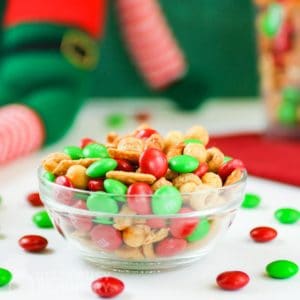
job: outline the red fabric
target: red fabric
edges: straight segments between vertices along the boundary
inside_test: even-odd
[[[210,146],[216,146],[222,150],[226,155],[241,159],[245,164],[249,174],[298,186],[300,186],[300,141],[284,140],[272,139],[262,134],[250,133],[246,133],[242,134],[237,134],[211,137]]]
[[[34,111],[22,105],[8,105],[0,108],[0,165],[5,163],[13,159],[20,157],[40,148],[43,142],[45,133],[43,125],[40,119]]]
[[[17,25],[21,23],[43,22],[47,22],[70,25],[77,27],[87,32],[96,38],[99,38],[103,32],[106,5],[106,0],[8,0],[4,21],[4,26],[8,27]]]
[[[156,89],[161,89],[167,87],[175,81],[183,77],[186,71],[186,64],[184,56],[175,39],[164,17],[157,0],[116,0],[122,31],[129,51],[137,67],[150,87]]]

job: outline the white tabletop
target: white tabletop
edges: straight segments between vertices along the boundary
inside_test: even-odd
[[[261,130],[265,124],[262,106],[256,102],[211,102],[195,113],[180,113],[174,110],[169,103],[161,101],[154,102],[144,101],[137,102],[125,101],[121,102],[108,101],[104,102],[92,102],[85,106],[68,136],[57,144],[0,169],[0,193],[3,199],[0,209],[0,267],[9,269],[13,274],[13,281],[8,287],[0,288],[0,300],[39,299],[47,300],[60,299],[97,299],[90,289],[90,283],[95,279],[102,276],[113,275],[123,280],[126,286],[125,290],[117,299],[131,300],[164,299],[212,299],[216,300],[223,299],[260,299],[264,300],[288,298],[297,299],[300,293],[299,274],[287,280],[277,280],[268,278],[264,271],[266,264],[276,259],[288,259],[300,264],[299,225],[281,225],[274,219],[273,214],[276,209],[282,207],[292,207],[300,209],[300,189],[278,183],[250,177],[246,191],[260,194],[263,202],[259,208],[250,210],[240,210],[233,224],[224,238],[211,253],[194,265],[183,269],[164,273],[144,275],[111,273],[97,268],[81,259],[75,251],[52,229],[38,229],[31,221],[31,217],[37,209],[29,206],[25,199],[28,193],[37,189],[36,169],[41,159],[47,153],[61,148],[67,144],[78,143],[81,137],[86,136],[101,139],[108,129],[104,124],[105,116],[113,112],[128,114],[128,119],[122,130],[124,132],[136,126],[136,122],[129,117],[136,112],[148,110],[153,117],[150,124],[164,132],[171,129],[187,128],[196,123],[204,124],[212,133],[222,133],[237,130]],[[241,270],[249,274],[251,281],[244,289],[234,292],[226,292],[216,287],[215,279],[218,274],[227,270]],[[38,254],[25,253],[18,245],[17,240],[25,234],[41,234],[49,240],[49,249],[46,253]],[[272,226],[278,230],[278,237],[272,242],[265,244],[257,244],[250,240],[249,232],[252,228],[261,225]]]

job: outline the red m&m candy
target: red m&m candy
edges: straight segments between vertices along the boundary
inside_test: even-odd
[[[19,240],[19,245],[25,250],[29,252],[39,252],[43,251],[46,247],[48,243],[47,239],[44,238],[44,237],[37,235],[28,235],[21,237]]]
[[[143,173],[151,174],[158,178],[164,177],[168,169],[168,162],[165,153],[157,149],[152,148],[148,148],[141,154],[139,162],[141,171]]]
[[[137,182],[130,185],[127,191],[127,195],[128,195],[127,199],[128,207],[134,211],[139,214],[151,214],[151,199],[152,191],[151,186],[145,183]]]
[[[197,217],[188,217],[186,218],[173,218],[170,223],[170,231],[172,235],[176,238],[181,238],[183,239],[190,235],[194,230],[197,227],[199,220]],[[187,208],[183,208],[178,212],[183,214],[186,213],[192,212],[194,210]]]
[[[121,246],[122,242],[122,237],[120,232],[114,228],[110,226],[101,224],[96,226],[91,230],[90,235],[92,240],[96,245],[102,249],[110,251],[113,251],[117,249]]]
[[[124,283],[120,280],[114,277],[101,277],[103,278],[99,278],[94,281],[93,281],[91,286],[93,291],[99,296],[105,298],[111,298],[116,296],[121,293],[124,289]]]
[[[218,286],[225,290],[237,290],[247,285],[250,279],[248,275],[245,273],[241,271],[227,271],[218,275],[216,279]]]
[[[238,159],[233,159],[229,161],[221,166],[218,171],[219,176],[221,177],[224,182],[228,176],[236,169],[245,169],[245,167],[242,161]]]
[[[104,180],[102,179],[92,179],[88,181],[88,189],[91,191],[103,191],[104,189]]]
[[[155,252],[157,255],[162,257],[173,256],[180,253],[180,252],[184,251],[187,245],[187,244],[186,240],[182,239],[172,238],[167,238],[163,240],[159,242],[158,242],[155,248]]]
[[[34,193],[30,193],[27,197],[27,201],[33,206],[37,207],[44,206],[42,201],[41,200],[40,196],[38,192],[32,192]]]
[[[82,138],[80,142],[80,148],[82,148],[82,149],[88,145],[92,143],[96,143],[95,142],[93,139],[89,138]]]
[[[114,159],[116,160],[118,164],[116,168],[116,170],[124,171],[129,172],[134,172],[135,170],[134,166],[128,161],[124,159]]]
[[[156,134],[157,132],[156,130],[149,128],[144,128],[146,129],[142,129],[137,132],[136,135],[137,138],[141,138],[142,139],[150,137],[152,134]]]
[[[209,168],[208,169],[208,164],[204,162],[205,163],[200,163],[198,167],[193,173],[199,177],[200,178],[207,172]]]
[[[277,231],[274,229],[270,227],[256,227],[250,231],[250,235],[251,237],[254,241],[263,243],[264,242],[268,242],[276,238],[277,234]]]

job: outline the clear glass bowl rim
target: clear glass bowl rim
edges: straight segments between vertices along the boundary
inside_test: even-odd
[[[91,211],[84,209],[77,208],[52,200],[45,199],[47,200],[42,199],[48,207],[54,208],[61,213],[73,214],[78,215],[93,217],[102,217],[115,218],[130,217],[140,219],[142,218],[149,219],[182,218],[193,217],[197,217],[222,214],[228,212],[240,202],[240,200],[230,201],[218,206],[197,211],[190,212],[186,213],[182,213],[163,215],[150,214],[146,215],[138,214],[130,214],[110,213]],[[246,170],[243,170],[243,174],[241,179],[235,183],[230,185],[219,188],[207,188],[202,191],[187,193],[180,193],[184,197],[189,197],[197,195],[202,195],[206,194],[210,192],[220,192],[233,190],[234,188],[242,185],[246,183],[248,175]],[[66,191],[71,191],[78,194],[93,194],[97,192],[72,188],[67,187],[59,185],[54,182],[49,181],[43,177],[44,170],[41,165],[38,169],[38,176],[39,182],[44,184],[51,188],[57,187],[61,190]],[[150,197],[153,195],[130,195],[130,197]],[[125,197],[121,194],[109,194],[109,196],[114,197]]]

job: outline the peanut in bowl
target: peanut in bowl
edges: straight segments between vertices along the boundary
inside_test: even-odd
[[[209,187],[192,192],[182,192],[170,186],[165,185],[157,188],[152,195],[139,193],[135,194],[133,189],[125,194],[111,194],[103,192],[96,192],[68,187],[47,180],[45,176],[45,170],[41,167],[38,172],[40,191],[41,197],[58,232],[78,250],[84,258],[106,269],[129,272],[152,272],[176,268],[193,263],[208,253],[223,236],[231,224],[243,198],[247,175],[246,171],[242,169],[240,179],[234,183],[219,188]]]

